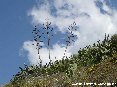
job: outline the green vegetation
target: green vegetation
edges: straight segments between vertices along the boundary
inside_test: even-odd
[[[5,87],[74,87],[70,84],[74,83],[83,82],[94,82],[98,83],[107,82],[116,82],[117,84],[117,34],[113,35],[110,39],[105,33],[105,37],[103,41],[102,42],[98,41],[91,46],[92,45],[87,46],[82,49],[81,48],[78,52],[78,54],[74,54],[71,58],[68,59],[68,58],[60,60],[55,61],[40,67],[41,66],[28,66],[26,64],[24,68],[19,67],[21,71],[16,74],[10,82],[11,83],[6,84]]]

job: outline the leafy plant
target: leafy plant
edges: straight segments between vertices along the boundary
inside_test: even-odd
[[[92,45],[87,46],[82,49],[80,47],[80,51],[79,49],[78,54],[74,54],[71,58],[64,58],[60,60],[56,60],[55,62],[51,62],[50,60],[50,64],[42,65],[42,61],[40,62],[40,66],[36,65],[37,66],[32,65],[30,66],[24,65],[24,68],[18,67],[20,68],[20,72],[13,76],[13,78],[9,84],[13,85],[7,87],[24,87],[28,86],[31,87],[33,85],[35,85],[37,87],[43,87],[44,85],[50,87],[53,85],[56,87],[60,87],[58,86],[61,85],[61,87],[65,87],[65,85],[67,85],[66,87],[72,83],[72,82],[76,82],[81,81],[81,82],[86,81],[99,82],[99,80],[102,81],[110,81],[110,79],[115,80],[113,81],[117,80],[116,75],[117,75],[116,71],[117,61],[117,34],[113,35],[109,40],[109,35],[106,35],[105,33],[105,37],[103,41],[98,41],[91,46]],[[43,27],[43,32],[39,31],[35,25],[35,27],[32,33],[34,34],[34,40],[36,43],[36,49],[38,50],[39,59],[41,59],[40,54],[40,50],[42,47],[40,43],[43,42],[42,37],[43,39],[46,35],[47,36],[48,48],[50,51],[50,43],[51,31],[53,31],[53,28],[50,28],[51,23],[48,23],[48,22],[44,25],[43,23],[44,29]],[[78,37],[73,34],[74,29],[76,28],[72,27],[76,25],[74,22],[71,26],[70,25],[67,32],[66,47],[65,52],[67,52],[67,48],[73,43],[75,38],[77,38]],[[49,58],[51,61],[51,55],[49,50]],[[28,83],[28,81],[32,81],[31,83]],[[65,57],[65,53],[64,52],[64,57]],[[50,82],[54,82],[55,83],[50,83]],[[30,84],[30,85],[31,86],[27,85]],[[35,44],[31,44],[34,45],[35,45]],[[63,82],[64,84],[61,83]]]

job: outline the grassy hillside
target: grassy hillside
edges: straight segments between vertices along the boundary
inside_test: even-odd
[[[45,66],[39,65],[41,66],[27,66],[26,64],[24,68],[18,67],[20,68],[20,72],[13,76],[13,79],[9,82],[11,83],[6,84],[5,87],[74,87],[70,84],[74,83],[83,82],[94,82],[98,83],[107,82],[116,82],[117,84],[117,33],[110,38],[108,37],[110,36],[105,36],[104,40],[102,42],[98,41],[91,46],[90,45],[85,47],[84,48],[79,50],[77,54],[75,54],[70,58],[63,59],[58,61],[58,60],[52,63],[44,65]]]

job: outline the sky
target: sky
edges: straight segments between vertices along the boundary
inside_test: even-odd
[[[62,58],[65,50],[65,47],[64,40],[66,36],[66,32],[70,24],[71,25],[75,20],[76,26],[80,27],[74,32],[74,35],[77,35],[77,39],[75,41],[72,45],[68,47],[66,55],[68,57],[72,54],[77,53],[78,49],[90,44],[92,44],[98,40],[103,40],[105,32],[106,33],[112,35],[117,32],[117,0],[17,0],[19,1],[13,0],[0,0],[0,84],[4,84],[9,82],[13,75],[17,73],[19,71],[19,67],[23,67],[24,63],[28,65],[32,65],[32,64],[36,65],[39,62],[37,53],[36,46],[31,44],[36,44],[36,43],[33,39],[32,31],[35,25],[39,25],[37,29],[41,29],[43,27],[42,24],[47,22],[47,20],[52,23],[51,27],[53,27],[53,31],[54,37],[51,38],[51,48],[50,50],[51,54],[51,58],[54,62],[55,60],[55,56],[58,60]],[[40,51],[40,55],[44,65],[47,62],[49,62],[48,55],[47,40],[43,40],[45,41],[42,43],[43,47]]]

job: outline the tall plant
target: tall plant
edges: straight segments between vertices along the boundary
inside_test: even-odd
[[[41,32],[42,31],[38,29],[36,25],[32,31],[33,37],[34,39],[33,40],[37,43],[35,44],[33,43],[32,45],[36,45],[36,48],[38,52],[38,56],[40,61],[40,68],[42,65],[42,61],[40,55],[40,50],[42,47],[41,43],[44,41],[41,39],[43,34],[45,33]]]
[[[50,59],[50,63],[49,61],[50,64],[52,60],[51,59],[50,49],[50,45],[51,37],[54,36],[50,33],[53,31],[53,28],[51,28],[51,22],[49,22],[47,21],[44,25],[43,23],[43,28],[41,29],[40,27],[38,30],[37,26],[35,26],[32,32],[33,33],[34,41],[36,42],[36,49],[38,50],[38,54],[40,61],[40,66],[42,66],[42,61],[40,55],[40,50],[43,46],[41,45],[42,41],[44,43],[46,43],[46,38],[47,40],[47,47],[49,51],[48,55],[49,53],[48,58]],[[44,40],[41,39],[45,38],[44,39]],[[35,44],[31,44],[34,45],[35,45]]]
[[[66,58],[68,57],[66,55],[68,47],[72,45],[70,44],[73,44],[77,38],[77,37],[78,36],[73,33],[76,32],[78,27],[77,27],[75,22],[72,23],[74,24],[71,24],[68,28],[66,32],[67,38],[65,39],[66,45],[63,58],[67,57]]]
[[[48,57],[50,60],[49,64],[50,62],[50,65],[52,60],[51,59],[50,46],[51,37],[54,35],[52,34],[53,28],[51,28],[51,22],[47,21],[44,25],[43,23],[44,27],[43,28],[45,31],[46,36],[45,34],[46,37],[47,35],[47,46],[49,51],[48,55],[49,53]]]

